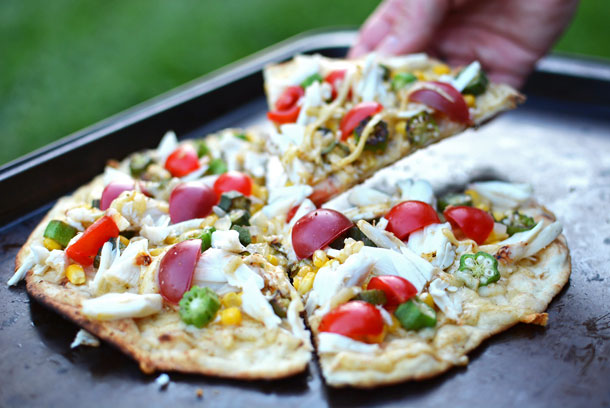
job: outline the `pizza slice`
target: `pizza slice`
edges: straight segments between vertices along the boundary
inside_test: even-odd
[[[463,68],[452,68],[423,54],[383,58],[371,53],[365,58],[357,60],[330,59],[317,55],[301,55],[285,63],[265,67],[264,76],[269,108],[268,117],[277,127],[269,133],[270,145],[280,159],[269,162],[274,175],[269,181],[276,186],[284,186],[287,180],[294,185],[311,185],[314,189],[311,199],[318,205],[367,178],[380,169],[424,147],[484,122],[503,111],[511,109],[524,100],[523,96],[507,85],[490,83],[480,65],[477,61]]]
[[[265,204],[264,180],[257,164],[265,157],[256,133],[228,130],[201,140],[178,142],[172,132],[166,135],[157,149],[132,155],[120,163],[111,162],[103,174],[71,195],[60,199],[31,235],[17,257],[15,275],[8,284],[14,284],[26,274],[27,290],[33,296],[95,335],[117,347],[137,361],[144,372],[169,370],[243,379],[268,379],[285,377],[304,371],[311,357],[310,335],[299,315],[304,306],[274,254],[275,249],[259,238],[261,233],[249,225],[250,214]],[[251,161],[254,153],[260,160]]]
[[[370,387],[435,376],[454,366],[468,364],[467,354],[487,338],[520,322],[546,325],[548,317],[544,310],[569,279],[570,258],[561,225],[550,212],[536,202],[528,185],[493,181],[474,183],[465,191],[445,194],[437,198],[429,183],[396,177],[370,187],[358,186],[319,209],[312,210],[287,227],[290,238],[283,241],[284,252],[293,253],[291,265],[293,285],[303,297],[324,379],[331,386]]]

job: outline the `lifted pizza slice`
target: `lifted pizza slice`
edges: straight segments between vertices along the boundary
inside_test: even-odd
[[[329,59],[318,55],[308,56],[302,55],[282,64],[268,66],[264,71],[265,85],[269,107],[268,118],[275,123],[276,129],[270,132],[270,143],[282,164],[272,163],[278,186],[283,186],[287,180],[293,185],[313,185],[312,201],[318,205],[369,177],[375,172],[424,147],[483,123],[499,113],[513,108],[524,100],[523,96],[509,86],[489,82],[479,63],[475,62],[463,68],[452,68],[423,54],[384,58],[372,54],[360,60]]]

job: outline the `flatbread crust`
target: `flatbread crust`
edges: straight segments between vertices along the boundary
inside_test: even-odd
[[[570,257],[565,238],[562,234],[550,245],[536,255],[537,262],[523,260],[518,264],[519,268],[507,280],[505,297],[507,304],[500,306],[466,288],[460,288],[466,295],[463,305],[464,313],[460,320],[462,324],[442,323],[444,318],[440,310],[437,315],[440,323],[431,342],[412,336],[394,338],[382,344],[380,353],[368,354],[345,351],[335,354],[326,354],[318,355],[323,374],[328,385],[335,387],[351,386],[365,388],[393,384],[409,380],[421,380],[433,377],[446,371],[454,365],[466,365],[468,361],[467,354],[481,344],[484,340],[513,326],[520,322],[537,324],[546,322],[546,316],[544,312],[553,298],[558,294],[569,280],[571,268]],[[310,323],[314,333],[320,319]]]

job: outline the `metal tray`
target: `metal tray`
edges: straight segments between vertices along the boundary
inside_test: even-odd
[[[315,360],[305,373],[285,380],[246,382],[170,373],[171,382],[166,390],[159,390],[152,376],[141,374],[136,363],[108,345],[71,350],[69,346],[79,328],[27,297],[24,284],[12,289],[0,284],[0,373],[0,406],[183,406],[204,404],[210,406],[403,406],[409,403],[422,407],[457,406],[610,406],[610,214],[610,66],[601,63],[554,56],[543,60],[525,87],[528,103],[476,131],[470,131],[419,152],[399,164],[415,176],[429,179],[437,187],[464,183],[473,178],[494,177],[531,183],[540,199],[562,220],[571,251],[573,269],[570,284],[551,302],[547,328],[520,324],[489,340],[470,355],[470,364],[431,380],[405,383],[375,390],[331,389],[324,384]],[[120,158],[138,149],[155,146],[165,131],[172,128],[182,137],[198,136],[229,126],[244,126],[263,122],[265,110],[261,70],[266,63],[284,60],[297,53],[317,52],[330,56],[343,56],[354,37],[354,31],[325,31],[298,36],[176,90],[84,130],[0,168],[0,189],[3,195],[0,205],[0,281],[5,282],[12,275],[16,252],[55,200],[100,173],[107,159]],[[195,392],[204,390],[200,399]]]

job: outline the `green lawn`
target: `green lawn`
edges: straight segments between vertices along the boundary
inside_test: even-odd
[[[30,0],[3,0],[0,4],[0,165],[77,130],[288,37],[313,28],[342,25],[360,25],[379,2],[371,0],[350,1],[346,0],[227,0],[125,0],[87,1],[55,0],[45,2]],[[584,0],[575,21],[558,45],[557,50],[599,56],[610,57],[610,3],[602,0]]]

